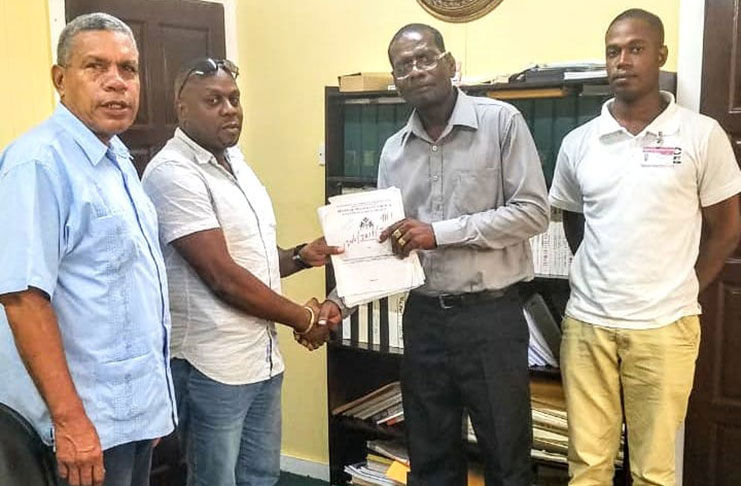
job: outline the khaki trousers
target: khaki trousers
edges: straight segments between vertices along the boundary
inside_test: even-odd
[[[675,441],[677,431],[685,417],[688,399],[692,386],[700,336],[699,316],[686,316],[671,324],[657,329],[641,330],[616,329],[594,325],[566,317],[563,323],[563,338],[561,348],[561,364],[569,423],[569,486],[608,486],[613,484],[614,463],[619,447],[624,408],[628,434],[631,474],[635,485],[675,486]]]

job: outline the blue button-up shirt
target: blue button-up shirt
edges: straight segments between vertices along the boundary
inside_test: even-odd
[[[125,145],[115,136],[107,147],[81,121],[60,104],[52,117],[14,142],[0,156],[0,294],[22,291],[34,286],[48,294],[56,314],[69,370],[87,414],[95,426],[104,449],[129,442],[163,436],[172,431],[176,420],[172,382],[168,365],[170,324],[165,267],[159,247],[156,211],[142,189]],[[48,411],[18,354],[3,308],[0,304],[0,400],[25,416],[49,445],[53,442],[52,427]]]

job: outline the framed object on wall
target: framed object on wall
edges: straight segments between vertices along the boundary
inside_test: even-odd
[[[500,4],[503,0],[418,0],[418,3],[427,11],[434,16],[445,21],[460,23],[475,20],[487,14]]]

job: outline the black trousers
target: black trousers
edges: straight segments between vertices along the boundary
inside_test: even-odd
[[[465,408],[471,418],[485,467],[486,486],[532,486],[531,451],[532,435],[527,350],[529,334],[522,312],[522,304],[516,289],[509,289],[501,298],[445,309],[434,299],[411,295],[404,314],[404,353],[401,376],[406,433],[411,465],[408,486],[466,486],[467,465],[463,435],[463,413]]]

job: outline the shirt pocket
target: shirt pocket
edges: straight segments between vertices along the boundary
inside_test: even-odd
[[[90,220],[89,227],[90,260],[102,265],[102,269],[115,277],[115,272],[121,271],[125,265],[133,262],[137,251],[134,237],[130,231],[122,215],[113,213]]]
[[[502,204],[501,183],[499,168],[483,168],[481,169],[456,171],[452,196],[452,204],[455,212],[452,216],[477,213],[496,208]]]

